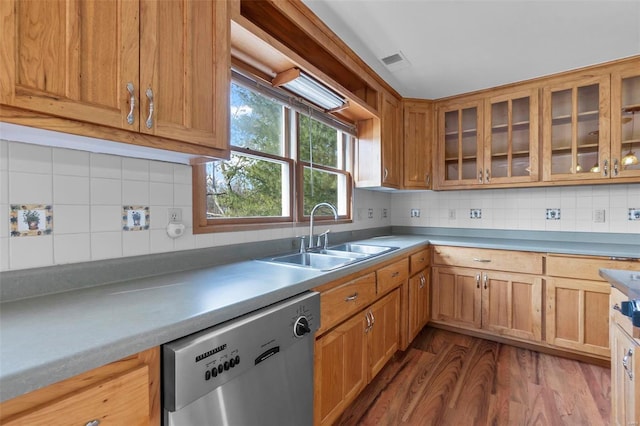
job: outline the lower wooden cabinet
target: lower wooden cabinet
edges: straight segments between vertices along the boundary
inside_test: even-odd
[[[331,425],[344,410],[398,350],[400,327],[400,289],[395,289],[363,311],[355,315],[320,337],[316,339],[314,361],[315,374],[314,419],[314,425]]]
[[[160,425],[160,349],[156,347],[140,353],[7,401],[0,405],[0,424],[15,426],[19,425],[42,426],[55,424],[56,426],[102,424],[137,426]]]
[[[409,278],[409,292],[408,334],[408,340],[412,341],[427,323],[430,318],[430,273],[428,268]]]
[[[482,329],[500,335],[539,342],[541,338],[541,319],[542,279],[534,275],[508,273],[504,272],[451,267],[434,267],[433,271],[432,290],[432,319],[465,328]]]
[[[546,284],[546,339],[548,343],[555,346],[608,358],[610,354],[609,343],[609,301],[610,285],[605,282],[556,278],[549,278]]]
[[[636,340],[627,334],[619,324],[615,323],[611,327],[611,380],[612,424],[623,426],[640,424],[640,346]]]

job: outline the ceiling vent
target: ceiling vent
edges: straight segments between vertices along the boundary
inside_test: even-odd
[[[380,61],[392,72],[407,68],[412,64],[409,62],[401,51],[392,54],[381,58],[380,57]]]

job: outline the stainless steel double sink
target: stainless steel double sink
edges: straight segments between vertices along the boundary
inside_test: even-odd
[[[397,247],[384,246],[356,243],[346,243],[324,249],[320,248],[310,250],[304,253],[295,253],[259,259],[266,262],[284,265],[323,271],[328,271],[342,267],[396,250]]]

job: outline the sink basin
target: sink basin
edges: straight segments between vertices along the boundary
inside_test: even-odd
[[[263,259],[269,262],[278,263],[293,266],[303,267],[325,271],[335,269],[349,264],[360,259],[347,256],[337,256],[329,254],[308,252],[306,253],[298,253],[274,257],[273,258]]]
[[[361,254],[366,255],[369,257],[378,255],[392,251],[397,249],[397,247],[393,247],[372,245],[356,243],[346,243],[337,246],[331,247],[330,250],[334,252],[340,252]]]
[[[267,262],[290,266],[326,271],[332,270],[380,255],[398,249],[395,247],[379,246],[355,243],[347,243],[324,249],[317,249],[304,253],[296,253],[260,259]]]

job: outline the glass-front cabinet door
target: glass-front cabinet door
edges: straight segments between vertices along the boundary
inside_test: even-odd
[[[544,142],[543,157],[543,181],[553,181],[609,178],[612,172],[612,161],[610,157],[609,126],[610,106],[609,102],[610,84],[609,76],[605,75],[570,81],[543,88],[543,138]]]
[[[526,91],[502,95],[489,98],[485,101],[485,125],[484,164],[484,184],[538,181],[538,93],[537,88]]]
[[[482,105],[479,101],[450,106],[445,106],[439,109],[439,159],[438,163],[441,168],[439,175],[439,182],[441,186],[477,185],[483,183],[482,134]]]
[[[613,177],[629,177],[640,176],[640,163],[639,159],[640,151],[640,69],[636,66],[629,69],[616,72],[612,74],[611,91],[612,113],[611,118],[611,146],[613,162]]]

